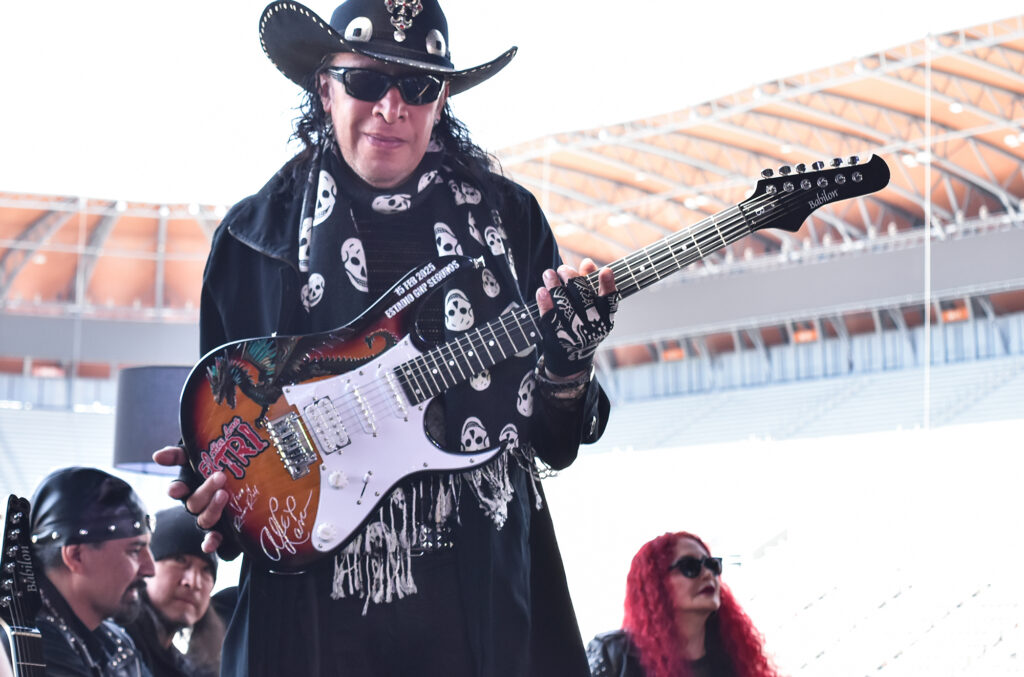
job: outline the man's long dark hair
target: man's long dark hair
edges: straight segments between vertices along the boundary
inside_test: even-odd
[[[450,103],[446,102],[434,131],[435,137],[445,146],[446,154],[484,193],[486,197],[496,198],[495,179],[501,172],[498,160],[471,140],[468,128],[451,112]],[[328,117],[323,107],[319,93],[319,75],[327,69],[326,58],[325,63],[312,74],[306,83],[303,100],[299,107],[299,116],[295,121],[295,128],[292,139],[302,144],[302,150],[286,164],[288,170],[299,175],[305,172],[317,146],[321,143]]]

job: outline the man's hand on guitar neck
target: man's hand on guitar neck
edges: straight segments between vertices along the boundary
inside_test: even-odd
[[[184,500],[187,511],[196,516],[198,526],[207,531],[202,546],[203,552],[212,553],[217,551],[224,537],[218,532],[212,530],[220,519],[229,497],[227,491],[222,488],[227,480],[223,472],[219,471],[214,473],[208,478],[194,491],[183,481],[179,479],[172,482],[168,490],[168,495],[177,500]],[[155,452],[152,457],[157,464],[169,467],[185,466],[187,460],[184,448],[169,446]]]
[[[606,267],[599,273],[597,295],[588,285],[579,287],[568,284],[572,278],[589,275],[599,269],[593,260],[586,258],[581,263],[579,271],[567,265],[560,265],[557,271],[548,268],[543,274],[545,287],[537,290],[535,295],[540,315],[540,326],[543,336],[542,348],[546,377],[556,381],[568,381],[580,378],[589,370],[596,347],[611,330],[619,299],[612,270]]]

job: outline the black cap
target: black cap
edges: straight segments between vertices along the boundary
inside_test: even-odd
[[[124,481],[99,469],[82,467],[70,467],[53,472],[42,481],[31,500],[32,543],[47,541],[65,545],[97,542],[134,536],[150,531],[150,520],[143,503],[131,486]]]
[[[157,561],[179,555],[191,555],[201,558],[210,564],[216,577],[218,560],[215,554],[203,552],[201,546],[205,532],[198,527],[194,516],[188,513],[183,506],[177,506],[156,512],[155,527],[150,544],[153,559]]]

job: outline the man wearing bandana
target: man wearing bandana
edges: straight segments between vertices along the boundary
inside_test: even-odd
[[[43,604],[36,620],[42,635],[46,675],[65,677],[149,677],[150,671],[141,661],[133,643],[125,631],[109,618],[129,616],[138,610],[145,577],[154,575],[154,563],[149,549],[150,523],[144,506],[128,483],[95,468],[73,467],[54,472],[42,481],[31,501],[31,536],[33,557],[44,575],[38,578]]]
[[[349,544],[298,575],[270,574],[248,560],[243,564],[238,605],[224,642],[223,675],[317,675],[583,676],[589,673],[540,481],[541,474],[570,465],[581,442],[594,442],[604,429],[609,403],[593,376],[593,351],[611,329],[618,299],[612,273],[585,259],[578,271],[561,263],[552,233],[533,195],[504,177],[452,113],[447,99],[488,79],[512,60],[515,48],[478,67],[456,71],[450,59],[446,19],[436,0],[346,0],[327,22],[295,2],[275,2],[266,8],[260,22],[261,46],[278,69],[307,92],[295,136],[305,147],[260,190],[231,209],[215,235],[204,278],[200,328],[203,353],[226,342],[259,336],[322,333],[353,321],[408,272],[444,255],[467,256],[480,264],[447,279],[420,303],[418,331],[432,343],[449,342],[513,309],[538,305],[534,344],[434,398],[426,417],[430,435],[447,449],[471,451],[501,447],[500,455],[480,469],[403,481]],[[217,526],[207,544],[229,557],[238,553],[221,512],[228,499],[222,472],[201,483],[187,475],[171,488],[205,529]],[[184,452],[173,447],[156,453],[159,463],[183,464]],[[589,275],[598,284],[569,283],[579,275]]]

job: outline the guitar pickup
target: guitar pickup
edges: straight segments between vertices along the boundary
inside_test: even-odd
[[[338,452],[352,442],[346,430],[343,422],[332,400],[326,397],[315,398],[303,408],[304,420],[307,427],[311,432],[320,451],[326,454]]]
[[[310,440],[306,434],[299,416],[293,412],[267,422],[267,429],[285,468],[293,480],[299,479],[309,473],[309,466],[316,462],[318,458]]]

